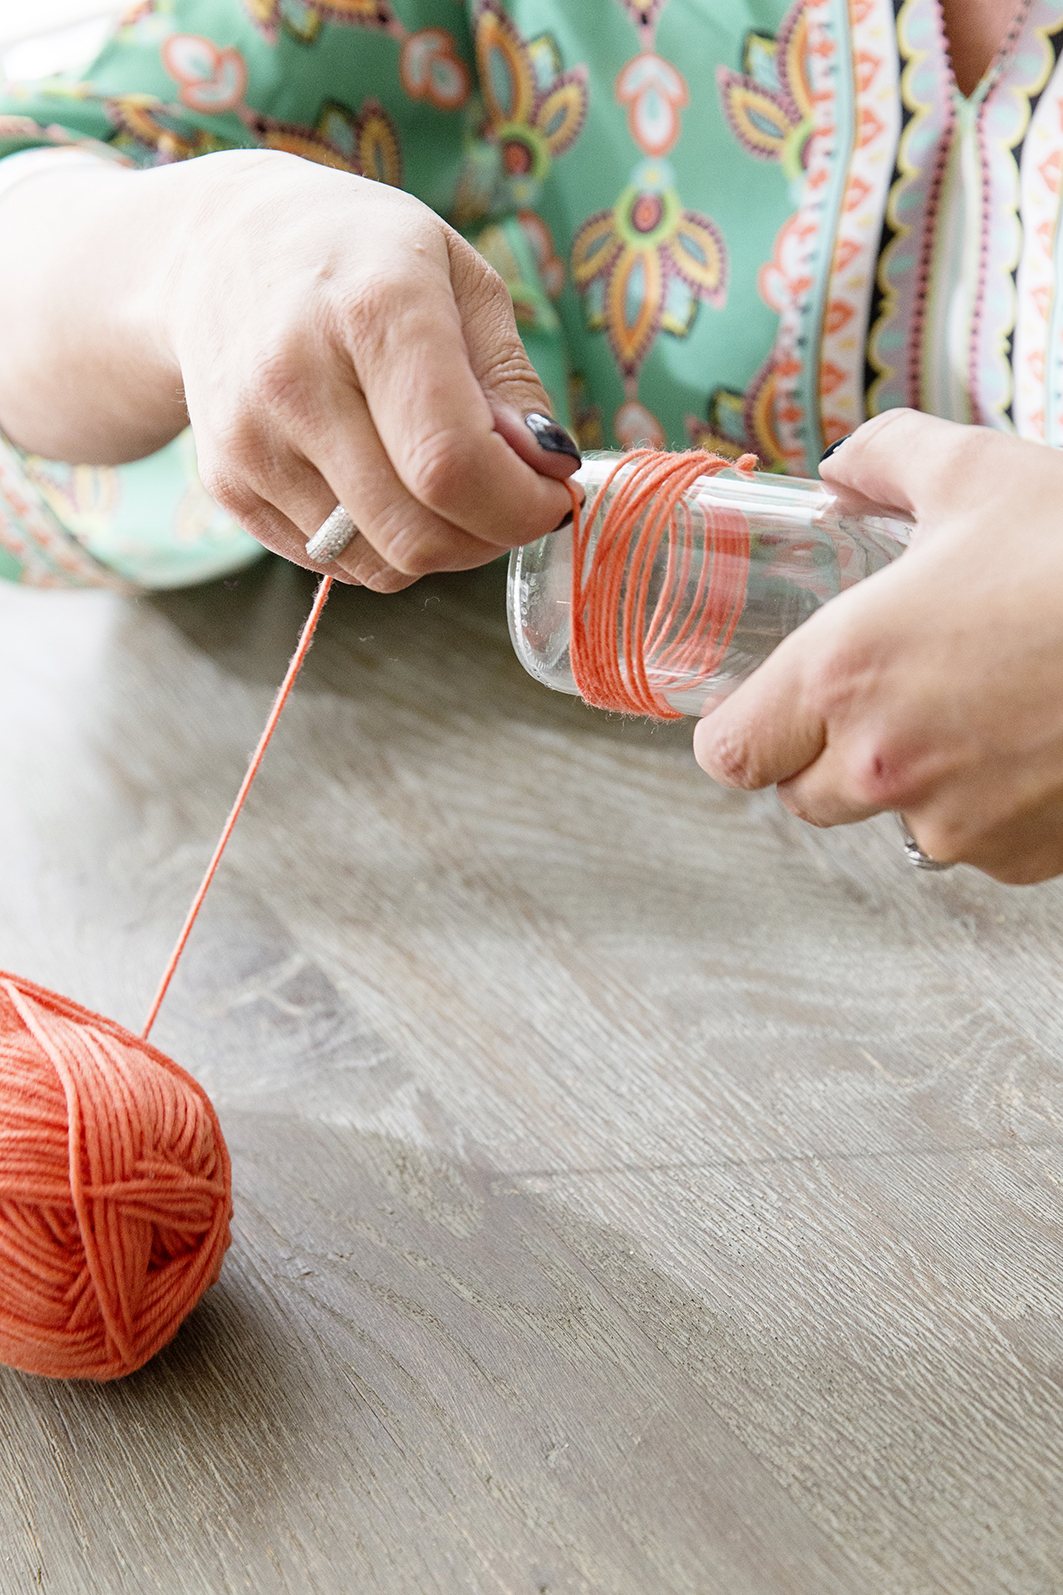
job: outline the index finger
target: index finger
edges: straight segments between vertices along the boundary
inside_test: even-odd
[[[838,444],[821,463],[820,476],[830,487],[843,492],[856,508],[900,511],[919,521],[937,518],[955,508],[957,489],[969,489],[980,495],[1006,495],[1009,473],[1030,469],[1030,450],[1042,447],[987,428],[960,424],[914,410],[899,408],[880,413]]]

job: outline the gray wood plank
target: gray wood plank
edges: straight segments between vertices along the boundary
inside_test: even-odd
[[[907,868],[889,820],[824,834],[793,823],[769,795],[747,800],[712,788],[692,765],[688,726],[659,728],[600,715],[539,688],[519,671],[506,638],[498,567],[394,596],[338,592],[155,1034],[213,1093],[235,1158],[236,1238],[220,1284],[154,1365],[115,1388],[66,1387],[0,1374],[0,1592],[494,1592],[713,1595],[1046,1595],[1063,1583],[1060,1243],[1060,885],[1009,892],[965,870],[934,880]],[[310,594],[302,575],[271,563],[237,582],[149,601],[0,590],[0,961],[137,1025],[268,707]]]

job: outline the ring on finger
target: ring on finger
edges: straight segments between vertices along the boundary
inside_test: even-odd
[[[953,868],[953,863],[935,860],[920,847],[903,816],[899,812],[896,816],[904,841],[904,853],[909,862],[915,867],[925,871],[940,872]]]
[[[358,534],[358,529],[350,516],[340,503],[335,508],[306,544],[306,556],[316,563],[325,564],[333,562],[343,554]]]

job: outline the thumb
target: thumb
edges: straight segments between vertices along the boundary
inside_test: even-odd
[[[744,683],[700,720],[694,732],[694,753],[700,768],[721,785],[754,791],[795,776],[820,756],[826,744],[827,726],[810,686],[809,660],[815,653],[814,641],[823,629],[817,615],[785,639]]]
[[[578,445],[562,425],[551,418],[552,404],[519,336],[511,296],[501,277],[470,244],[456,235],[450,241],[451,279],[471,368],[482,389],[493,416],[495,428],[517,455],[538,473],[561,481],[578,469],[581,457]]]
[[[985,428],[962,425],[909,409],[893,409],[876,416],[830,450],[820,466],[820,477],[856,508],[899,511],[917,520],[933,518],[953,500],[958,475],[968,483],[971,469],[981,472],[1000,443],[1009,441]]]

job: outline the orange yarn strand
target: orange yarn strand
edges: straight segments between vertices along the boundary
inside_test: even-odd
[[[218,1118],[202,1086],[146,1040],[308,649],[332,583],[327,577],[320,584],[307,622],[229,817],[171,957],[142,1036],[32,983],[0,972],[0,1361],[36,1375],[107,1380],[133,1372],[167,1343],[218,1273],[230,1240],[231,1166]]]
[[[333,577],[322,577],[313,605],[261,736],[216,847],[164,972],[142,1031],[144,1040],[149,1036],[210,887],[285,706],[310,648],[319,619],[332,585]]]
[[[704,543],[693,596],[689,590],[696,549],[695,525],[688,495],[698,479],[727,469],[752,470],[758,463],[752,454],[733,462],[702,450],[671,454],[651,449],[634,450],[619,460],[589,504],[583,504],[576,488],[568,482],[573,505],[570,661],[575,684],[584,700],[597,707],[665,719],[682,718],[664,697],[659,681],[687,688],[710,680],[730,648],[744,606],[750,566],[750,536],[747,520],[739,511],[699,504],[705,522]],[[650,608],[654,583],[661,584]]]

